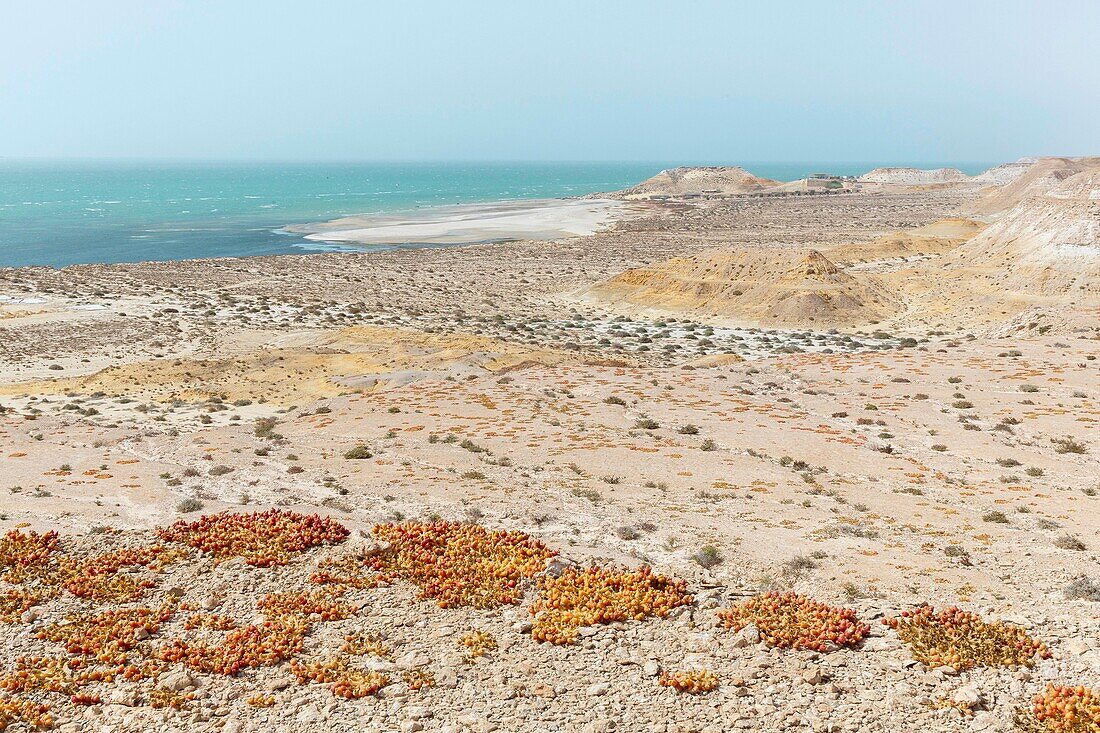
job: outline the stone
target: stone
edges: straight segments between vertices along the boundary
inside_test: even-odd
[[[604,682],[599,682],[589,686],[586,693],[591,696],[600,696],[604,695],[609,691],[611,686],[610,683]]]
[[[811,667],[804,670],[801,674],[802,679],[805,683],[816,685],[824,681],[824,677],[820,669],[815,667]]]
[[[743,648],[755,645],[759,643],[761,639],[759,631],[754,625],[751,624],[746,626],[736,633],[732,641],[733,646],[737,648]]]
[[[660,665],[654,660],[649,660],[644,663],[642,668],[644,677],[656,677],[660,671]]]
[[[193,689],[197,687],[195,680],[185,671],[177,670],[161,676],[159,680],[159,685],[172,692],[180,692]]]
[[[952,702],[968,709],[974,709],[980,707],[983,701],[983,696],[981,692],[975,684],[967,684],[956,689],[951,693],[950,698]]]
[[[573,568],[578,567],[576,563],[566,558],[559,556],[555,556],[548,561],[544,573],[550,577],[558,577],[568,568]]]

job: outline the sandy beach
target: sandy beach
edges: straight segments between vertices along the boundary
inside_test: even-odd
[[[448,244],[519,240],[545,240],[592,234],[611,225],[619,218],[630,215],[634,209],[620,201],[596,199],[555,200],[515,201],[433,208],[404,216],[353,216],[322,223],[291,226],[287,230],[296,233],[307,233],[307,239],[322,242],[351,243],[367,245],[426,243],[431,244]]]

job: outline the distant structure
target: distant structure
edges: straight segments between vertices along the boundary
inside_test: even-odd
[[[844,177],[826,173],[811,173],[806,180],[806,189],[822,189],[826,190],[843,188]]]

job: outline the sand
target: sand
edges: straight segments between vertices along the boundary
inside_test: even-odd
[[[524,239],[529,240],[552,239],[570,236],[587,235],[609,226],[619,217],[629,213],[628,207],[617,201],[596,199],[578,200],[548,200],[520,201],[432,208],[429,212],[404,216],[369,216],[347,217],[320,224],[308,224],[289,227],[289,231],[307,234],[306,239],[321,242],[350,243],[368,245],[419,243],[450,244]]]
[[[1013,716],[1049,683],[1091,684],[1100,676],[1100,324],[1090,283],[1064,276],[1080,258],[1062,257],[1066,233],[1087,232],[1092,178],[1068,181],[988,226],[960,214],[989,192],[975,185],[854,189],[841,195],[744,195],[649,204],[591,235],[379,252],[322,252],[300,256],[0,270],[0,529],[60,530],[62,552],[75,559],[151,544],[154,528],[203,514],[277,509],[319,514],[339,522],[351,535],[342,543],[292,554],[287,566],[256,567],[195,552],[163,569],[129,567],[108,576],[123,585],[136,578],[150,582],[131,603],[79,597],[63,588],[0,626],[0,677],[14,669],[20,656],[67,658],[63,646],[39,637],[72,617],[142,605],[182,604],[130,654],[144,666],[173,641],[225,643],[225,631],[186,628],[191,612],[219,613],[245,626],[278,612],[259,608],[266,593],[317,589],[310,576],[326,561],[386,552],[370,535],[376,523],[445,520],[527,533],[561,554],[562,564],[634,569],[644,564],[683,581],[695,600],[664,617],[592,625],[569,647],[536,642],[530,634],[537,579],[518,584],[519,605],[441,608],[402,580],[343,591],[351,613],[340,620],[312,618],[296,661],[319,662],[340,656],[346,635],[373,634],[390,653],[355,656],[350,663],[387,675],[383,689],[358,701],[335,696],[328,684],[297,680],[288,661],[242,670],[236,677],[181,663],[145,667],[148,677],[93,682],[80,690],[101,698],[88,706],[66,693],[31,690],[28,697],[50,707],[59,731],[1011,731]],[[919,661],[882,620],[927,602],[1017,624],[1051,649],[1029,666],[957,670]],[[790,590],[852,610],[871,626],[862,645],[823,652],[772,647],[721,625],[718,612],[766,590]],[[758,321],[777,303],[839,292],[883,295],[880,323],[841,318],[827,327],[818,309],[783,309],[783,326],[730,322],[729,314],[698,303],[738,306],[737,320]],[[659,274],[661,302],[642,304],[586,296],[627,273]],[[661,673],[706,668],[718,675],[719,688],[705,695],[684,695],[658,683]],[[1040,255],[1060,273],[1034,289],[1012,285]],[[486,657],[467,659],[459,639],[476,628],[497,640]],[[434,675],[435,684],[416,690],[403,677],[413,669]],[[748,282],[759,289],[748,302],[733,292]],[[152,704],[167,694],[181,709]]]

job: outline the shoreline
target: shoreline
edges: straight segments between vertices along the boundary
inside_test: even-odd
[[[606,199],[534,199],[530,200],[505,200],[493,202],[432,207],[407,215],[388,214],[347,216],[324,222],[286,226],[281,231],[299,235],[310,241],[349,245],[437,245],[472,244],[516,240],[546,240],[577,236],[588,236],[611,227],[628,213],[629,206],[621,201]]]

